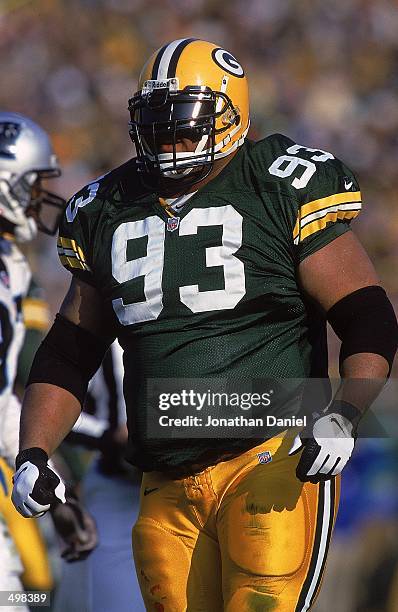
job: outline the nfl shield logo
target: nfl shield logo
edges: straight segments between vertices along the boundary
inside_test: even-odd
[[[260,464],[264,464],[268,463],[272,461],[272,456],[270,451],[264,451],[262,452],[257,454],[258,460],[258,461]]]
[[[171,232],[176,230],[179,226],[180,218],[178,217],[172,217],[167,220],[167,230]]]

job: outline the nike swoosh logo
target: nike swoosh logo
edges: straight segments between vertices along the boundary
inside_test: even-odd
[[[352,181],[348,182],[344,181],[344,186],[346,190],[350,189],[353,185],[353,182]]]
[[[145,496],[159,489],[158,488],[158,487],[154,488],[145,488],[144,492],[144,496]]]
[[[333,417],[329,420],[332,422],[336,424],[343,433],[345,436],[347,432],[345,432],[336,418]]]

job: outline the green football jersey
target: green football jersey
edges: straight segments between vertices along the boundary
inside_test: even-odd
[[[146,432],[146,393],[148,380],[161,378],[253,380],[275,378],[327,377],[326,327],[324,315],[305,299],[298,286],[297,271],[300,262],[348,230],[350,221],[361,211],[361,197],[357,181],[351,171],[330,153],[297,145],[290,138],[276,134],[256,143],[247,141],[218,176],[196,192],[174,218],[159,204],[159,195],[144,186],[133,159],[87,186],[70,200],[61,224],[58,248],[61,262],[73,275],[96,287],[114,314],[116,333],[124,352],[124,388],[134,462],[145,470],[200,466],[213,463],[230,452],[256,445],[259,440],[152,440]]]

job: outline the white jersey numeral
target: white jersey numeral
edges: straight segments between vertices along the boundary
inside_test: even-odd
[[[144,301],[126,305],[121,297],[113,300],[113,308],[121,324],[126,325],[157,319],[163,308],[162,280],[165,257],[165,224],[159,217],[153,216],[140,221],[122,223],[115,231],[112,244],[112,274],[119,283],[123,284],[135,278],[144,277]],[[222,234],[221,245],[206,248],[206,267],[223,266],[225,289],[200,291],[197,284],[183,286],[179,288],[180,301],[195,313],[217,310],[232,309],[236,306],[246,293],[244,264],[234,255],[242,244],[242,215],[230,205],[217,208],[193,209],[181,220],[179,227],[179,236],[196,235],[199,226],[222,226]],[[144,236],[148,236],[147,252],[145,256],[134,260],[128,260],[127,252],[128,242]]]
[[[99,182],[94,182],[87,186],[89,191],[88,195],[84,199],[82,195],[78,198],[75,196],[70,200],[66,209],[66,217],[68,222],[73,222],[77,214],[79,209],[87,205],[95,199],[97,192],[99,188]]]
[[[278,157],[268,169],[270,173],[281,178],[290,177],[297,167],[302,166],[304,169],[300,177],[293,178],[292,186],[298,189],[304,188],[316,171],[316,166],[312,161],[324,162],[335,157],[331,153],[318,149],[308,148],[297,144],[290,147],[285,150],[291,155],[285,155]],[[314,154],[310,156],[311,161],[295,155],[301,150],[306,151]]]
[[[223,266],[225,289],[206,291],[200,291],[197,284],[180,287],[179,291],[181,301],[194,313],[216,310],[233,309],[246,293],[244,265],[234,254],[240,247],[242,243],[242,226],[243,218],[230,204],[219,208],[194,209],[181,221],[179,231],[181,236],[197,234],[198,226],[207,226],[222,225],[222,245],[206,248],[206,267]]]
[[[122,284],[139,277],[144,276],[144,294],[146,299],[141,302],[124,305],[123,298],[113,300],[113,308],[119,320],[123,325],[127,325],[157,319],[163,307],[162,296],[162,278],[164,259],[165,225],[160,218],[154,216],[142,220],[124,223],[117,228],[114,234],[112,244],[112,274],[117,281]],[[148,236],[147,251],[146,256],[132,260],[127,260],[127,247],[129,240]]]

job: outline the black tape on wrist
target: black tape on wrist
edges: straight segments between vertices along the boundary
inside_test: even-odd
[[[363,415],[361,411],[357,407],[350,403],[343,400],[334,399],[328,409],[328,413],[337,413],[341,415],[350,421],[353,425],[355,430],[359,423],[359,422]]]
[[[89,381],[99,367],[108,348],[108,344],[90,332],[70,321],[58,313],[53,325],[37,351],[31,368],[27,384],[38,383],[48,383],[65,389],[77,398],[79,402],[83,404]]]
[[[369,286],[360,289],[344,297],[328,311],[327,318],[335,332],[342,342],[340,353],[340,364],[351,355],[359,353],[372,353],[380,355],[385,358],[391,368],[398,345],[398,328],[396,316],[391,303],[382,287],[378,286]]]
[[[36,465],[41,464],[47,464],[49,458],[47,453],[43,449],[39,447],[30,447],[32,448],[25,449],[19,452],[15,461],[17,471],[22,464],[28,461]]]

